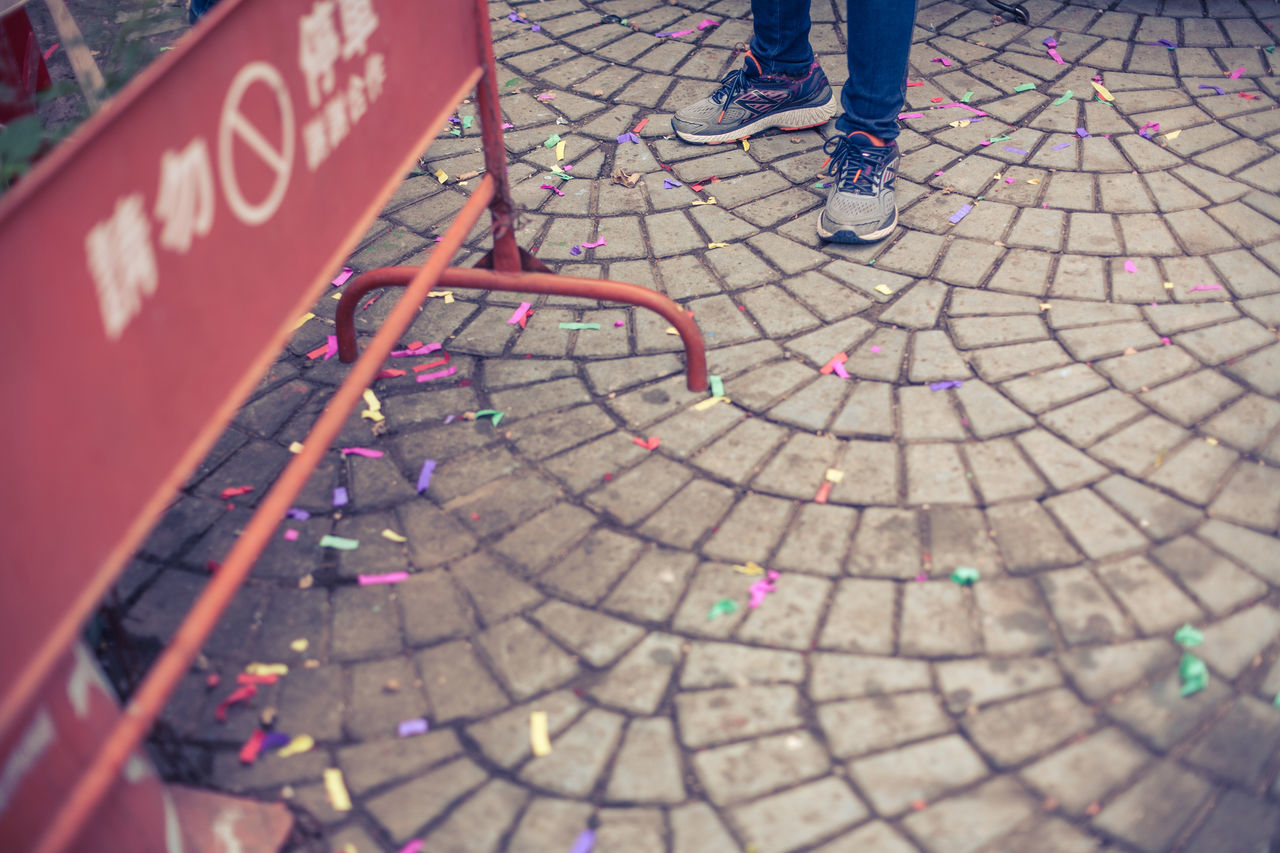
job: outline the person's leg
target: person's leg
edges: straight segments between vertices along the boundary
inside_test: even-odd
[[[837,100],[808,42],[810,26],[809,0],[752,0],[754,34],[743,67],[730,72],[710,96],[678,110],[672,120],[672,127],[681,138],[690,142],[708,144],[737,141],[769,128],[796,129],[823,125],[836,113]]]
[[[844,112],[837,120],[836,128],[845,134],[855,131],[863,131],[886,141],[896,138],[899,132],[897,117],[903,106],[909,52],[916,9],[914,0],[847,0],[848,31],[848,78],[843,87],[841,99]]]
[[[759,64],[760,74],[800,77],[808,73],[815,57],[809,42],[810,22],[810,0],[752,0],[753,36],[750,43],[750,51]]]
[[[903,107],[907,67],[915,10],[915,0],[848,0],[848,57],[849,77],[842,90],[843,113],[835,123],[840,135],[830,138],[825,148],[831,156],[829,173],[835,177],[825,208],[819,218],[817,231],[821,239],[849,243],[869,243],[885,239],[895,230],[897,222],[896,194],[893,187],[900,158],[895,140],[899,132],[897,116]]]

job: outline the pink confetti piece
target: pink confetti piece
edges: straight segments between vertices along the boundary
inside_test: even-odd
[[[1192,291],[1213,291],[1222,289],[1222,285],[1218,283],[1210,283],[1206,284],[1198,284],[1189,289]]]
[[[417,492],[421,494],[426,491],[430,484],[432,476],[437,464],[436,460],[432,459],[428,459],[424,461],[417,483]]]
[[[846,369],[843,362],[835,362],[832,367],[834,375],[842,379],[847,379],[851,378]]]
[[[606,239],[602,237],[596,241],[591,243],[583,243],[579,244],[580,248],[586,249],[607,246]]]
[[[283,533],[283,538],[287,541],[296,541],[299,537],[299,531],[295,529],[288,529]]]
[[[345,283],[355,272],[350,268],[344,267],[342,271],[333,279],[331,283],[334,287],[338,287]]]
[[[399,738],[408,737],[427,733],[429,730],[429,722],[424,718],[415,718],[402,721],[398,726],[397,731]]]
[[[1143,137],[1150,139],[1152,133],[1159,131],[1161,125],[1157,122],[1147,122],[1139,129],[1138,134]]]
[[[1065,62],[1056,49],[1050,47],[1047,52],[1050,57],[1059,65],[1065,65]]]
[[[1242,66],[1237,68],[1228,74],[1229,79],[1238,79],[1245,74],[1246,69]]]
[[[358,584],[362,586],[399,583],[409,579],[409,573],[405,571],[397,571],[388,573],[367,575],[365,574],[358,575]]]
[[[1005,182],[1008,184],[1013,184],[1015,180],[1013,177],[1007,177],[1009,178],[1005,178]]]
[[[541,189],[549,190],[553,192],[558,196],[564,197],[564,192],[557,187],[548,184],[539,185]]]
[[[450,376],[456,374],[458,369],[457,366],[450,366],[450,367],[437,371],[429,373],[424,373],[417,376],[416,381],[420,383]]]
[[[412,357],[429,354],[432,352],[442,349],[443,344],[439,342],[435,342],[429,344],[413,346],[403,350],[393,351],[390,353],[390,357],[397,358]]]
[[[898,119],[906,119],[923,118],[924,114],[922,113],[901,113],[898,115]]]
[[[420,839],[414,839],[405,844],[397,853],[421,853],[424,847],[424,841]]]
[[[930,60],[933,62],[937,62],[941,63],[945,67],[951,67],[951,60],[945,57],[935,57]]]
[[[958,223],[973,210],[973,205],[966,203],[959,208],[949,219],[948,221],[953,224]]]
[[[820,374],[827,375],[833,373],[837,364],[841,364],[846,361],[848,357],[846,353],[840,352],[833,356],[820,370]]]
[[[348,490],[344,487],[336,487],[333,491],[333,506],[337,507],[346,506],[349,502]]]
[[[968,104],[963,102],[954,102],[954,103],[943,105],[940,109],[956,107],[962,108],[978,116],[983,117],[988,116],[987,113]]]
[[[513,313],[506,324],[513,325],[518,324],[527,314],[532,307],[530,302],[522,302],[518,308]]]
[[[1126,260],[1124,263],[1124,268],[1127,273],[1137,273],[1138,271],[1136,264],[1133,260]]]
[[[920,583],[926,582],[928,579],[928,575],[924,572],[920,572],[915,576],[914,581]]]
[[[881,352],[881,346],[871,346],[868,350],[872,353],[877,353]]]
[[[555,99],[555,93],[542,93],[537,96],[537,99],[541,101],[546,101]]]
[[[1163,345],[1171,345],[1171,341],[1169,337],[1165,336],[1162,336],[1161,339]]]
[[[769,570],[765,577],[752,584],[749,590],[750,598],[748,605],[749,609],[757,609],[763,602],[768,594],[776,590],[776,583],[780,574],[775,570]]]
[[[702,30],[712,27],[719,26],[719,22],[714,21],[710,19],[705,19],[697,25],[697,29]]]
[[[380,458],[385,455],[382,451],[369,448],[359,447],[342,447],[341,452],[344,456],[349,455],[357,455],[366,458]]]
[[[338,346],[337,337],[333,335],[329,335],[327,340],[326,349],[324,356],[324,360],[328,360],[338,354]]]

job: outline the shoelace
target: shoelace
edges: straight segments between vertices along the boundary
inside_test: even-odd
[[[867,195],[875,192],[875,184],[892,154],[893,146],[863,148],[853,143],[846,134],[829,138],[824,145],[824,150],[829,156],[825,165],[827,174],[838,179],[838,191]]]
[[[727,107],[728,103],[750,87],[750,83],[747,78],[746,69],[742,67],[731,71],[722,78],[721,85],[710,95],[713,101],[723,107]],[[721,115],[723,118],[723,109]]]

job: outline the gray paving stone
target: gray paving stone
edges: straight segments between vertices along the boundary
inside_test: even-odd
[[[1213,811],[1189,841],[1187,849],[1199,853],[1216,849],[1220,850],[1227,849],[1235,850],[1264,849],[1274,838],[1280,818],[1273,805],[1235,791],[1227,791],[1217,803]]]
[[[1269,758],[1280,744],[1280,721],[1276,717],[1273,706],[1248,696],[1241,696],[1201,737],[1186,757],[1189,762],[1217,776],[1231,780],[1241,785],[1252,786],[1257,783]]]
[[[513,823],[530,795],[524,790],[501,779],[492,779],[450,813],[449,817],[426,838],[432,849],[459,849],[464,846],[476,850],[498,850],[502,838]]]
[[[1110,803],[1094,820],[1097,826],[1149,853],[1165,849],[1194,812],[1210,794],[1210,787],[1203,779],[1170,763],[1162,763],[1149,772],[1142,780]]]
[[[950,790],[966,786],[987,776],[988,772],[981,757],[958,735],[948,735],[900,749],[853,761],[849,766],[849,774],[866,796],[877,813],[888,818],[903,813],[917,800],[931,801]]]
[[[1020,430],[1034,425],[1034,420],[1006,400],[989,386],[979,381],[969,381],[957,390],[955,396],[962,406],[967,417],[969,428],[977,438],[984,439]]]
[[[784,853],[810,843],[855,824],[868,816],[867,808],[850,789],[846,781],[833,777],[829,777],[728,810],[729,819],[751,846],[762,853]]]
[[[947,293],[947,288],[936,282],[921,282],[914,285],[904,292],[879,319],[884,322],[890,323],[912,329],[926,329],[934,327]]]
[[[624,718],[616,714],[592,708],[568,729],[552,741],[551,755],[537,758],[526,764],[520,774],[521,780],[568,796],[583,797],[593,789],[618,744]]]
[[[1028,571],[1075,564],[1082,559],[1081,555],[1065,537],[1052,518],[1037,502],[1028,501],[992,507],[986,512],[996,535],[996,541],[1008,569],[1015,572]]]
[[[1032,372],[1063,365],[1071,360],[1057,343],[1048,341],[987,348],[976,351],[972,357],[972,362],[981,377],[988,382],[996,383]]]
[[[830,762],[823,747],[806,732],[780,734],[697,752],[691,762],[698,778],[712,803],[719,806],[731,805],[776,789],[815,778],[828,772]]]
[[[454,801],[478,787],[485,781],[485,772],[469,759],[462,757],[365,801],[365,807],[383,830],[399,845],[408,840],[430,821],[446,811]]]
[[[812,656],[812,673],[809,683],[808,694],[813,700],[821,702],[833,699],[852,699],[926,689],[931,685],[928,667],[924,662],[907,659],[831,653],[820,653]]]
[[[855,529],[858,516],[856,510],[846,507],[808,503],[800,508],[773,559],[772,566],[780,570],[791,570],[835,576],[842,572],[850,532]]]
[[[911,578],[918,573],[921,565],[918,518],[915,512],[907,510],[869,508],[863,512],[861,523],[855,536],[847,567],[851,574],[879,577]]]
[[[1040,422],[1079,448],[1087,447],[1110,432],[1132,421],[1145,412],[1141,404],[1132,398],[1114,389],[1110,389],[1056,409],[1043,416]]]
[[[985,647],[990,654],[1003,655],[1033,653],[1048,650],[1054,646],[1054,634],[1051,621],[1043,607],[1034,584],[1030,579],[996,578],[976,586],[975,597],[980,617]]]
[[[895,628],[891,616],[896,605],[898,584],[885,580],[846,579],[840,581],[818,641],[819,648],[859,653],[889,655],[895,651]]]
[[[1181,502],[1167,496],[1138,482],[1115,474],[1096,485],[1096,491],[1108,500],[1141,529],[1156,540],[1164,540],[1188,530],[1201,520],[1201,513]]]
[[[1160,672],[1152,683],[1130,693],[1107,709],[1108,714],[1126,725],[1149,745],[1160,751],[1166,751],[1185,740],[1232,693],[1231,689],[1212,677],[1207,688],[1189,697],[1180,697],[1181,681],[1177,673],[1177,663],[1175,659]]]
[[[484,622],[489,625],[495,624],[509,616],[531,608],[544,600],[540,593],[508,571],[486,554],[478,553],[455,564],[451,573],[453,578],[469,595]]]
[[[713,558],[743,562],[749,560],[764,561],[780,539],[794,510],[790,502],[757,494],[747,494],[734,508],[703,548],[704,552]]]
[[[911,835],[921,842],[929,853],[942,853],[949,850],[975,850],[1001,837],[1035,813],[1035,804],[1022,788],[1011,780],[1002,778],[991,781],[972,791],[957,795],[906,817],[902,823]]]
[[[1111,727],[1089,735],[1086,739],[1074,742],[1026,767],[1020,774],[1021,778],[1047,797],[1052,797],[1064,810],[1073,815],[1082,815],[1091,803],[1099,802],[1128,781],[1151,760],[1151,754],[1118,729]]]
[[[1015,435],[1015,440],[1021,448],[1032,460],[1049,483],[1055,488],[1061,490],[1072,489],[1082,486],[1106,475],[1106,470],[1091,459],[1044,430],[1031,430]]]
[[[1033,658],[994,660],[962,660],[937,663],[934,667],[948,710],[953,713],[959,713],[991,703],[1060,685],[1063,678],[1049,661]]]
[[[903,654],[925,657],[948,657],[975,653],[980,649],[981,639],[971,593],[963,587],[946,581],[908,584],[904,589],[903,596],[900,648]]]
[[[519,699],[524,699],[548,689],[559,686],[577,674],[580,668],[574,659],[560,650],[523,618],[515,617],[492,627],[478,636],[479,644],[510,692]]]
[[[1151,484],[1168,489],[1188,501],[1201,505],[1208,503],[1226,473],[1236,460],[1237,454],[1223,447],[1203,441],[1192,440],[1170,455],[1165,462],[1148,480]]]
[[[910,444],[906,449],[905,457],[907,469],[907,502],[912,505],[949,504],[972,504],[974,500],[959,453],[955,445],[940,443]]]
[[[559,798],[535,797],[526,809],[508,844],[509,853],[537,853],[549,846],[567,849],[575,842],[593,812],[590,805]]]
[[[1177,346],[1163,346],[1105,360],[1097,364],[1097,369],[1106,374],[1120,390],[1129,393],[1142,391],[1191,372],[1200,366],[1185,350]]]
[[[929,691],[893,694],[821,704],[817,709],[818,720],[826,734],[834,757],[845,759],[946,733],[953,729],[953,723],[936,698]]]
[[[1133,631],[1121,611],[1111,600],[1103,587],[1086,568],[1061,570],[1041,575],[1038,580],[1064,638],[1071,644],[1097,642],[1111,642],[1132,637]]]
[[[1001,390],[1024,410],[1034,413],[1040,413],[1092,394],[1106,387],[1106,381],[1093,369],[1081,363],[1009,381],[1001,385]]]
[[[670,720],[659,717],[633,720],[630,724],[612,769],[605,796],[610,800],[632,803],[682,803],[686,795],[682,779],[680,756]]]
[[[697,853],[702,850],[711,853],[734,853],[737,849],[737,843],[723,825],[713,809],[703,802],[696,802],[670,810],[669,817],[672,835],[672,848],[675,853]]]
[[[1048,751],[1066,739],[1092,726],[1094,714],[1066,688],[1059,688],[1008,701],[992,706],[964,719],[962,725],[977,745],[997,767],[1006,768]]]
[[[587,690],[594,698],[605,705],[636,714],[653,714],[659,706],[681,658],[680,642],[670,635],[652,633],[642,640],[599,681]]]
[[[960,440],[965,437],[965,433],[948,394],[943,391],[934,391],[927,387],[916,386],[898,388],[898,401],[900,409],[901,436],[905,441]]]

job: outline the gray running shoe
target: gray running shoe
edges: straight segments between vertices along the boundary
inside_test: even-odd
[[[721,85],[710,96],[677,111],[671,125],[679,137],[689,142],[707,144],[738,141],[769,128],[777,127],[790,130],[821,126],[833,117],[837,107],[837,99],[816,59],[805,76],[800,78],[763,75],[759,64],[748,50],[744,67],[731,72],[723,78]]]
[[[818,222],[818,236],[824,240],[846,243],[872,243],[883,239],[892,233],[897,223],[896,195],[893,186],[900,158],[895,141],[885,143],[865,132],[855,131],[828,140],[823,149],[830,155],[828,173],[836,178]]]

